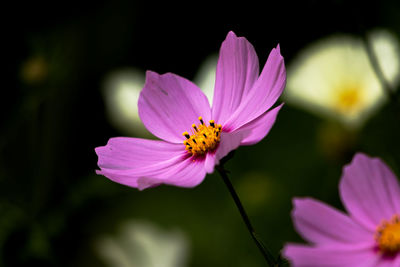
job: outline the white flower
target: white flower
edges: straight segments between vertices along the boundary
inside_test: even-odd
[[[186,265],[188,250],[188,242],[183,232],[176,230],[165,231],[148,222],[132,221],[124,223],[115,236],[108,235],[99,239],[96,245],[96,250],[107,266],[114,267],[181,267]]]
[[[132,68],[123,68],[125,69],[116,70],[108,74],[103,81],[103,94],[108,118],[114,127],[124,133],[137,137],[145,137],[149,138],[151,135],[144,126],[139,117],[137,104],[140,93],[144,85],[145,79],[145,72]],[[210,103],[212,103],[214,88],[216,68],[218,57],[216,53],[206,58],[200,66],[198,71],[193,81],[204,91]]]
[[[213,98],[215,82],[216,72],[216,68],[218,60],[218,54],[213,54],[209,56],[202,62],[194,78],[194,83],[200,87],[207,97],[209,101],[209,103],[213,103]]]
[[[108,117],[113,126],[122,131],[135,136],[147,137],[148,133],[140,119],[138,113],[138,106],[137,104],[140,92],[142,89],[144,84],[145,78],[144,72],[133,68],[127,68],[125,69],[117,70],[107,75],[103,83],[103,93]]]
[[[385,92],[374,71],[369,60],[364,43],[357,37],[346,35],[337,35],[319,41],[302,50],[289,66],[288,71],[287,86],[283,96],[287,103],[302,107],[316,114],[336,118],[351,128],[360,127],[370,115],[374,111],[387,99]],[[368,37],[386,81],[394,87],[398,85],[400,72],[399,61],[400,56],[398,44],[395,37],[387,31],[373,31]]]

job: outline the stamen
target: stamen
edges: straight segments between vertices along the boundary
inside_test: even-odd
[[[192,124],[192,128],[194,129],[192,136],[187,132],[182,133],[186,138],[183,143],[186,146],[186,150],[194,156],[204,156],[207,152],[212,151],[216,149],[220,141],[220,132],[222,131],[222,127],[220,124],[216,124],[214,120],[210,120],[208,127],[204,122],[202,116],[199,117],[200,125]]]
[[[188,132],[184,132],[182,135],[186,137],[188,140],[190,137],[190,136]]]
[[[375,236],[376,242],[377,240],[379,250],[384,254],[393,255],[400,252],[400,214],[395,214],[390,221],[384,220],[378,227]]]

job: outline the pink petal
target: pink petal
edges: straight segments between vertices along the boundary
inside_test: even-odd
[[[232,131],[255,119],[268,110],[277,100],[282,93],[286,82],[286,73],[284,64],[284,60],[280,53],[279,44],[276,49],[275,47],[271,52],[260,76],[257,80],[248,94],[242,101],[239,106],[232,115],[229,120],[225,123],[224,128],[227,130]]]
[[[355,222],[348,216],[341,212],[335,209],[330,207],[323,203],[309,198],[302,199],[294,199],[294,209],[292,213],[293,221],[298,233],[299,233],[307,240],[318,245],[347,244],[374,244],[374,232],[367,230]]]
[[[106,146],[98,147],[95,150],[98,156],[98,164],[100,168],[115,169],[125,170],[128,169],[133,169],[153,164],[162,161],[168,160],[174,156],[172,155],[181,155],[184,151],[184,144],[173,144],[162,141],[142,139],[138,138],[120,137],[116,137],[114,138],[110,138]]]
[[[205,160],[205,164],[204,166],[207,173],[213,173],[215,165],[216,160],[216,156],[215,153],[207,153],[206,156]]]
[[[371,263],[371,266],[376,267],[387,267],[400,266],[400,254],[397,255],[393,257],[385,257],[385,256],[377,258],[373,264],[373,266]]]
[[[353,218],[370,229],[375,230],[378,224],[384,219],[389,220],[395,213],[400,214],[400,186],[398,180],[390,169],[379,158],[371,158],[361,153],[359,153],[354,156],[353,160],[349,165],[345,165],[339,188],[342,201],[344,205]]]
[[[221,46],[216,72],[215,88],[212,109],[212,116],[215,121],[223,125],[226,120],[231,116],[252,88],[259,75],[259,64],[257,56],[253,46],[243,37],[237,37],[233,32],[229,32],[225,40]]]
[[[200,183],[205,177],[204,162],[194,162],[184,149],[183,144],[173,144],[161,141],[122,137],[118,137],[110,139],[106,146],[96,148],[95,150],[98,156],[98,166],[102,169],[96,172],[118,183],[137,188],[141,190],[145,188],[152,187],[162,184],[168,184],[185,187],[192,187]]]
[[[249,130],[249,134],[241,141],[241,145],[252,145],[257,143],[263,139],[267,135],[274,124],[278,113],[281,108],[284,105],[282,104],[277,107],[269,111],[252,121],[239,128],[237,131],[245,130]]]
[[[219,160],[226,156],[228,153],[236,149],[240,146],[240,144],[243,139],[244,134],[248,134],[243,131],[239,132],[238,130],[238,132],[234,132],[230,133],[222,132],[221,137],[221,141],[218,147],[215,155],[216,159],[215,164],[217,165],[219,164]]]
[[[140,117],[147,129],[156,136],[167,141],[175,143],[182,143],[184,139],[182,133],[186,131],[190,132],[192,123],[199,124],[198,116],[202,116],[204,121],[208,122],[211,118],[211,110],[207,98],[201,90],[193,83],[177,75],[169,73],[161,75],[147,70],[146,77],[146,82],[139,98],[138,104]]]
[[[347,247],[343,246],[323,247],[313,247],[301,245],[289,244],[284,247],[282,254],[291,262],[291,266],[300,267],[361,267],[374,266],[370,263],[375,261],[378,255],[369,247],[357,247],[351,246]]]
[[[398,254],[394,260],[394,264],[391,266],[400,266],[400,254]]]
[[[204,179],[206,175],[206,172],[204,164],[204,160],[193,159],[193,157],[189,157],[168,169],[167,171],[159,173],[156,177],[164,184],[176,186],[189,188],[194,187],[200,184]]]

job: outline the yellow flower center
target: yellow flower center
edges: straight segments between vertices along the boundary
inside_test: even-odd
[[[336,104],[339,111],[346,114],[357,112],[359,110],[362,100],[362,95],[358,87],[348,87],[339,89],[337,97],[337,101]]]
[[[217,148],[220,141],[221,135],[222,126],[219,124],[215,124],[214,120],[209,120],[209,126],[205,125],[204,121],[203,121],[202,117],[199,117],[200,124],[196,126],[196,124],[192,124],[191,134],[185,131],[182,135],[186,137],[186,140],[183,142],[186,147],[186,150],[194,156],[200,156],[205,155],[208,151],[212,151]]]
[[[375,238],[378,244],[379,249],[382,253],[392,255],[396,253],[400,252],[400,214],[395,214],[390,221],[384,220],[378,227]]]

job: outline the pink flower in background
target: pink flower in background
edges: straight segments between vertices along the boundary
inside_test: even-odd
[[[282,105],[269,110],[280,96],[285,86],[286,76],[283,57],[281,56],[279,46],[272,50],[260,75],[258,58],[252,45],[243,37],[237,37],[233,32],[229,32],[221,47],[217,68],[213,102],[211,108],[207,98],[195,84],[177,75],[170,73],[160,75],[149,70],[146,74],[146,81],[138,102],[140,118],[148,130],[163,141],[123,137],[110,138],[106,146],[95,148],[98,158],[98,164],[101,169],[96,172],[118,183],[141,189],[166,184],[184,187],[193,187],[202,182],[207,173],[212,173],[219,160],[241,145],[252,145],[263,139],[271,128]]]
[[[371,158],[358,152],[350,164],[345,166],[339,187],[340,195],[343,203],[349,214],[345,214],[318,201],[308,198],[294,199],[294,210],[292,214],[294,224],[297,230],[311,245],[289,244],[284,247],[283,255],[295,266],[338,266],[342,267],[371,266],[387,266],[400,267],[400,185],[392,171],[379,158]]]

